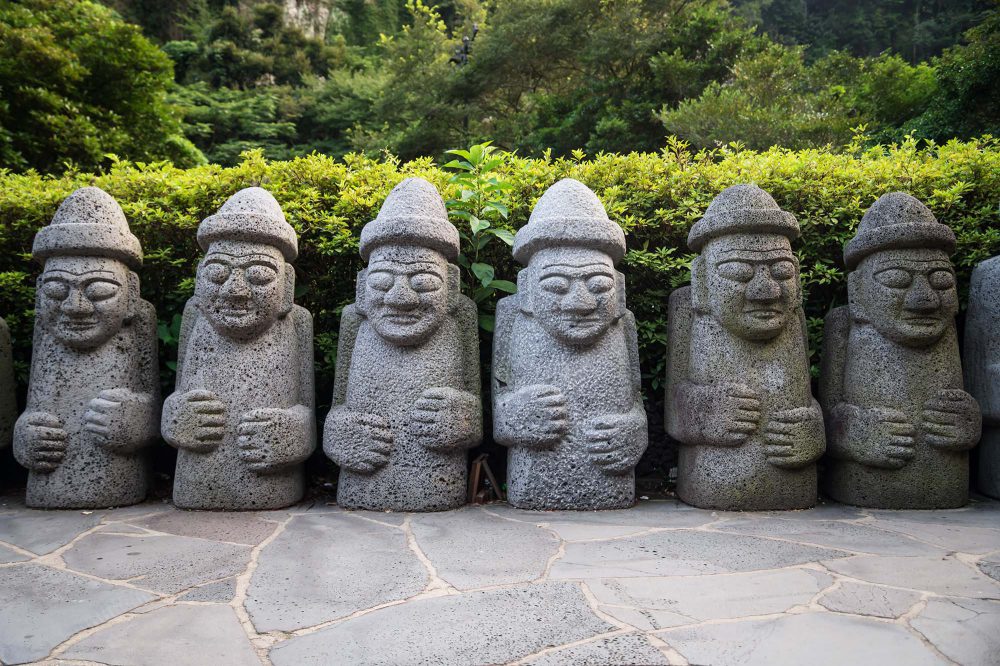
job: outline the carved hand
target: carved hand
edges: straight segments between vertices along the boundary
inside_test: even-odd
[[[275,471],[299,463],[308,456],[312,448],[311,426],[307,410],[271,408],[261,408],[248,411],[242,416],[237,427],[239,458],[255,473],[265,473]]]
[[[37,473],[50,473],[60,465],[65,455],[68,435],[61,420],[53,414],[42,412],[30,412],[22,415],[16,422],[14,436],[15,453],[18,461],[24,466]]]
[[[740,446],[757,429],[761,418],[761,403],[758,393],[746,385],[733,383],[725,383],[710,388],[710,401],[702,415],[703,423],[701,430],[707,443],[718,446]]]
[[[807,407],[795,408],[776,412],[769,417],[763,428],[763,437],[767,459],[770,464],[780,468],[793,469],[813,463],[821,457],[825,449],[825,436],[822,412],[818,404]]]
[[[900,469],[913,458],[917,430],[905,412],[887,408],[871,408],[863,409],[843,402],[837,409],[837,418],[840,422],[839,433],[835,436],[836,442],[831,442],[841,456],[869,466],[891,469]]]
[[[368,475],[385,466],[393,449],[394,437],[389,422],[379,415],[354,412],[342,408],[338,408],[331,411],[325,424],[324,433],[324,450],[327,456],[340,466],[354,472]]]
[[[469,392],[447,387],[427,388],[415,403],[407,427],[408,433],[424,447],[430,450],[443,451],[475,445],[481,437],[482,426],[481,405],[479,397]]]
[[[583,435],[591,462],[608,475],[620,475],[630,472],[638,462],[647,445],[647,435],[645,418],[641,415],[628,413],[604,415],[590,419],[583,425]]]
[[[982,421],[978,404],[971,395],[960,389],[943,389],[924,404],[920,419],[920,428],[926,443],[937,448],[961,451],[972,449],[980,439]]]
[[[499,406],[495,427],[497,441],[509,446],[513,445],[540,449],[551,448],[563,438],[569,430],[568,412],[565,396],[558,387],[547,385],[530,385],[504,396]]]
[[[136,449],[146,443],[151,415],[149,396],[135,393],[125,388],[117,388],[102,391],[88,403],[88,408],[83,417],[83,434],[94,443],[120,453],[126,453]]]
[[[163,437],[170,444],[178,448],[204,453],[214,450],[222,441],[225,433],[226,415],[226,407],[213,392],[199,389],[170,395],[164,402],[162,420]]]

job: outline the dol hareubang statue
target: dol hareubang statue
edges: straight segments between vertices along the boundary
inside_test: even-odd
[[[179,345],[175,392],[164,402],[162,425],[164,440],[179,449],[174,484],[174,503],[181,508],[238,510],[280,508],[297,502],[304,494],[304,461],[315,448],[314,383],[312,317],[305,309],[294,304],[295,275],[291,262],[297,257],[297,237],[271,193],[254,186],[237,192],[212,216],[203,221],[198,230],[198,244],[206,252],[198,267],[195,292],[185,308]]]
[[[156,439],[159,411],[156,318],[153,306],[140,298],[139,278],[134,271],[142,264],[140,241],[131,234],[123,212],[113,198],[95,186],[78,189],[60,205],[50,225],[40,230],[34,239],[33,256],[45,265],[37,283],[36,314],[31,373],[26,408],[15,426],[14,450],[17,460],[30,470],[26,498],[28,506],[47,508],[98,508],[138,503],[146,496],[149,470],[145,448]]]
[[[983,419],[983,430],[978,452],[977,486],[980,492],[1000,500],[1000,257],[993,257],[978,265],[972,275],[969,296],[969,305],[965,323],[965,341],[964,374],[966,385],[981,407]]]
[[[679,441],[678,495],[683,501],[700,507],[733,510],[797,509],[814,505],[817,495],[816,463],[825,447],[822,412],[811,394],[808,358],[797,261],[789,242],[799,236],[799,227],[793,215],[780,209],[770,195],[755,185],[735,185],[718,195],[689,234],[688,245],[701,255],[692,262],[692,285],[674,291],[670,296],[666,412],[668,434]]]
[[[949,257],[955,246],[955,235],[913,196],[898,192],[882,196],[866,213],[855,237],[845,246],[844,257],[849,273],[849,305],[833,310],[826,319],[821,387],[821,396],[827,420],[830,458],[823,489],[835,500],[852,504],[885,509],[952,508],[967,503],[970,450],[980,438],[980,413],[976,401],[964,390],[954,318],[959,308],[954,273]]]
[[[475,304],[460,292],[460,269],[450,262],[459,254],[459,233],[448,220],[444,203],[434,186],[419,178],[408,178],[397,185],[387,197],[377,217],[361,231],[360,252],[368,267],[358,274],[356,302],[343,310],[332,407],[324,427],[324,452],[341,467],[337,495],[338,504],[348,508],[403,511],[433,511],[457,507],[466,502],[467,450],[482,439],[477,310]]]
[[[647,446],[647,425],[641,397],[635,320],[625,305],[624,276],[614,268],[627,250],[622,228],[610,221],[600,201],[584,184],[567,178],[550,187],[538,202],[527,225],[516,233],[513,257],[526,266],[518,275],[518,294],[503,299],[497,304],[493,362],[494,437],[509,448],[508,499],[515,507],[541,509],[610,509],[630,507],[635,501],[634,468]]]

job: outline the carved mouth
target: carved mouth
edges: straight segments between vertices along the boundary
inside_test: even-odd
[[[744,312],[755,319],[764,320],[780,317],[783,313],[779,310],[773,309],[751,309]]]
[[[416,314],[386,314],[383,318],[392,324],[403,325],[415,324],[422,318]]]
[[[931,316],[903,316],[903,321],[920,326],[933,326],[939,324],[941,320],[939,317]]]
[[[251,314],[251,310],[245,307],[227,306],[223,306],[218,309],[218,312],[222,315],[228,317],[239,318],[247,316]]]
[[[98,324],[97,320],[91,319],[84,320],[65,320],[61,323],[62,327],[71,332],[85,332],[97,326]]]

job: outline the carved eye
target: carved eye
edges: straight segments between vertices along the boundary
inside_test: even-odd
[[[438,276],[431,273],[418,273],[410,276],[410,284],[413,290],[420,293],[432,292],[440,289],[443,285],[442,279]]]
[[[230,267],[220,263],[213,262],[203,266],[202,272],[205,278],[211,282],[219,285],[223,284],[228,280],[231,273]]]
[[[59,281],[48,281],[43,283],[42,290],[43,294],[48,298],[60,301],[64,300],[68,297],[70,290],[68,285]]]
[[[277,273],[273,268],[263,265],[258,264],[250,266],[246,270],[246,279],[250,284],[261,286],[269,284],[277,278]]]
[[[745,262],[737,261],[727,261],[716,266],[717,273],[724,278],[741,282],[747,282],[752,279],[755,271],[753,265]]]
[[[929,274],[928,281],[933,288],[939,290],[944,290],[952,288],[955,286],[955,278],[952,272],[945,270],[935,270]]]
[[[392,288],[396,278],[390,273],[383,271],[369,273],[367,277],[367,284],[369,288],[379,291],[387,292]]]
[[[570,285],[569,280],[564,277],[558,276],[544,277],[539,283],[539,286],[545,291],[557,294],[564,294],[568,292]]]
[[[98,280],[87,284],[84,290],[84,294],[89,301],[100,301],[109,299],[117,295],[120,289],[119,285],[114,283],[102,280]]]
[[[907,271],[896,268],[890,268],[879,272],[875,275],[875,279],[880,283],[885,286],[896,289],[904,289],[910,286],[912,282],[912,275]]]
[[[605,275],[598,275],[590,277],[587,281],[587,287],[590,292],[596,294],[601,294],[611,291],[615,287],[614,279]]]
[[[792,279],[795,275],[795,266],[793,262],[786,260],[781,260],[770,265],[770,275],[776,280],[787,280]]]

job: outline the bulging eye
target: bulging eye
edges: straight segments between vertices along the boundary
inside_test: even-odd
[[[412,289],[417,292],[422,293],[432,292],[440,289],[443,285],[442,279],[438,276],[431,273],[418,273],[410,276],[410,284]]]
[[[879,272],[875,275],[875,279],[880,283],[885,286],[896,289],[903,289],[909,287],[912,282],[912,276],[908,271],[896,268],[890,268]]]
[[[56,281],[50,281],[43,283],[42,292],[48,298],[60,301],[64,300],[68,297],[70,289],[68,285],[62,282]]]
[[[367,280],[367,284],[369,288],[380,291],[386,292],[390,290],[395,282],[395,278],[392,274],[382,271],[377,272],[368,273]]]
[[[603,275],[597,275],[589,278],[586,283],[589,291],[596,294],[605,293],[611,291],[615,286],[613,278]]]
[[[228,280],[232,270],[226,265],[219,263],[209,263],[203,266],[202,271],[203,276],[212,283],[219,285],[223,284]]]
[[[929,283],[934,289],[943,290],[949,289],[955,287],[955,278],[952,272],[945,270],[935,270],[929,274],[928,279]]]
[[[539,283],[539,286],[545,291],[557,294],[566,294],[569,290],[569,280],[563,277],[557,276],[544,277]]]
[[[277,278],[277,272],[271,267],[257,264],[251,266],[246,269],[246,279],[250,284],[261,286],[269,284]]]
[[[91,301],[99,301],[106,300],[113,297],[119,293],[120,286],[114,283],[101,280],[88,283],[84,289],[84,294],[87,299]]]
[[[787,280],[792,279],[795,275],[795,266],[793,262],[785,260],[781,260],[770,265],[770,275],[776,280]]]
[[[745,262],[737,261],[728,261],[718,265],[716,269],[719,275],[724,278],[741,282],[749,282],[753,277],[755,271],[753,265]]]

